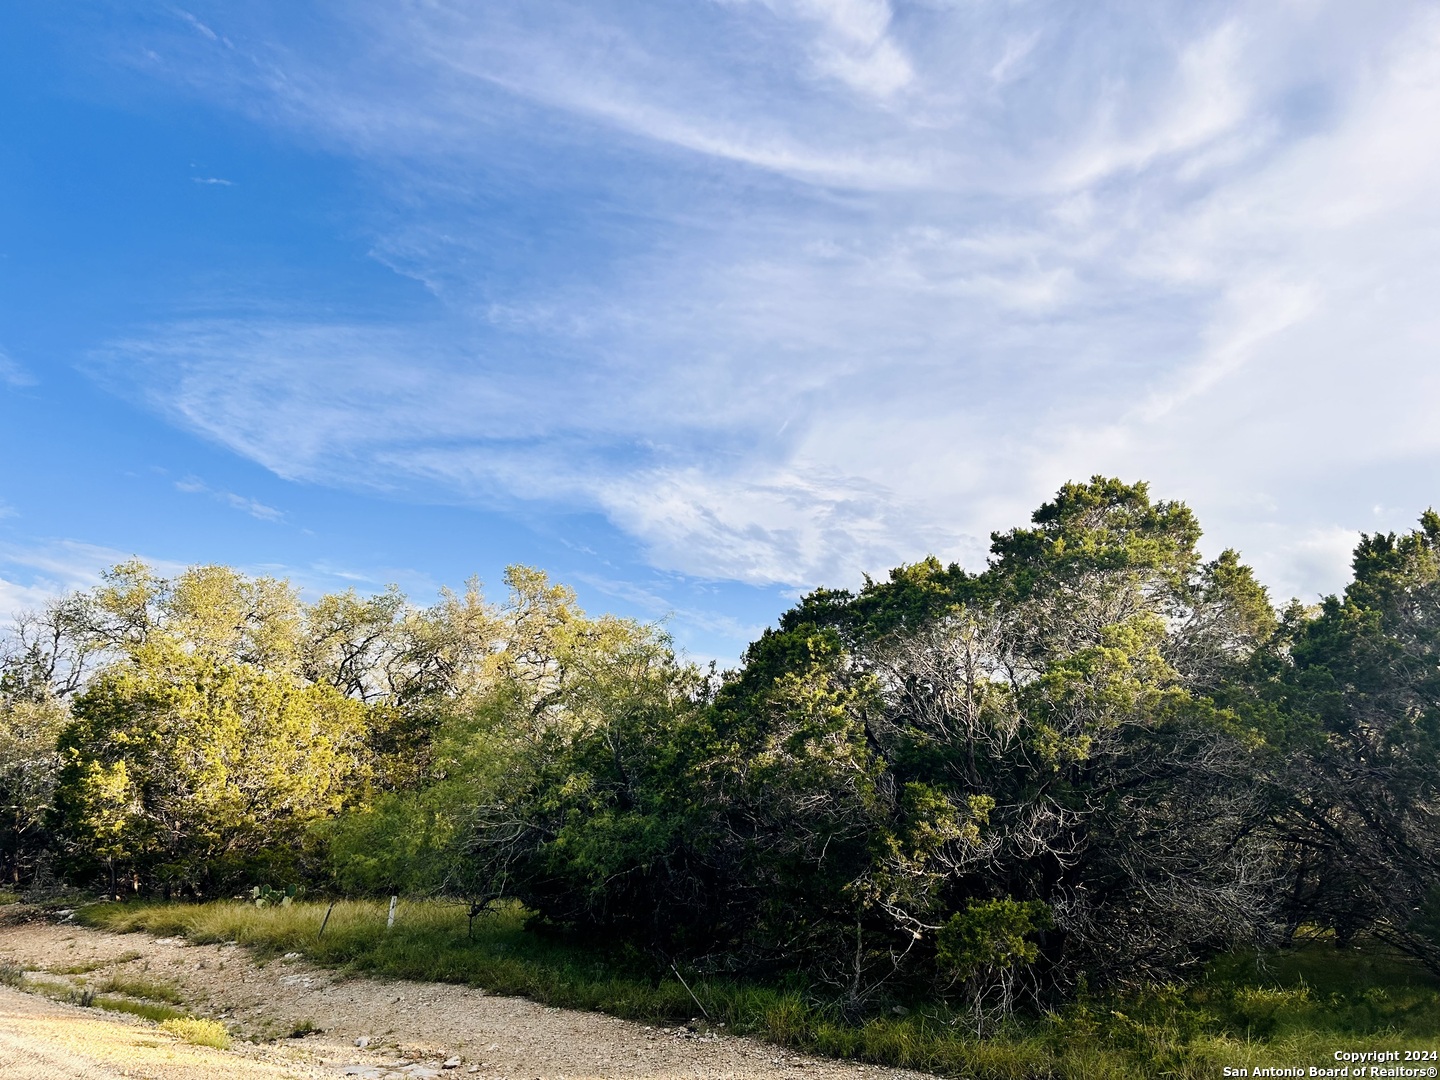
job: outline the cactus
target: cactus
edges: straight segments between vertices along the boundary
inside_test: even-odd
[[[302,887],[296,884],[289,884],[282,890],[272,888],[268,884],[252,887],[251,898],[257,907],[278,906],[289,906],[302,894]]]

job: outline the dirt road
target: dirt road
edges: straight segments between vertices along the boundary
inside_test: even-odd
[[[244,1047],[233,1052],[188,1045],[148,1024],[115,1020],[113,1014],[61,1004],[38,995],[0,986],[0,1074],[8,1080],[118,1080],[137,1076],[162,1080],[208,1080],[221,1076],[238,1080],[297,1080],[336,1075],[308,1060],[309,1052],[280,1047]]]
[[[354,1076],[364,1080],[451,1077],[466,1080],[581,1080],[585,1078],[671,1078],[678,1080],[803,1080],[923,1080],[922,1074],[795,1055],[752,1040],[680,1029],[654,1029],[596,1014],[557,1009],[461,986],[377,980],[314,968],[295,957],[260,964],[239,946],[190,945],[179,939],[105,933],[51,922],[0,924],[0,959],[25,968],[29,987],[41,981],[80,988],[160,986],[193,1015],[214,1018],[232,1029],[236,1048],[225,1052],[181,1044],[150,1024],[0,988],[0,1074],[9,1079],[150,1077],[160,1080],[203,1080],[224,1075],[242,1080]]]

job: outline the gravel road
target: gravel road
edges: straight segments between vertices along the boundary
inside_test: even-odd
[[[109,933],[42,921],[18,922],[12,917],[0,924],[0,959],[24,968],[32,988],[37,980],[95,988],[108,980],[157,982],[178,989],[184,1009],[229,1025],[237,1040],[234,1051],[218,1051],[182,1045],[147,1024],[0,988],[0,1074],[8,1080],[132,1077],[195,1080],[223,1075],[242,1080],[318,1076],[425,1080],[436,1077],[493,1080],[582,1080],[586,1078],[671,1078],[675,1080],[803,1080],[924,1080],[924,1074],[797,1055],[758,1041],[693,1030],[653,1028],[596,1014],[559,1009],[455,985],[381,980],[314,968],[295,957],[261,963],[237,945],[190,945],[181,939]]]

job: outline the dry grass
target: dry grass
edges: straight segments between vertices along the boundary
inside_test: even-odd
[[[299,1065],[293,1053],[281,1059],[271,1055],[220,1050],[209,1044],[194,1045],[165,1035],[150,1026],[117,1022],[97,1012],[80,1013],[39,996],[0,989],[0,1046],[0,1075],[6,1080],[55,1080],[59,1078],[109,1076],[147,1077],[162,1080],[293,1080],[298,1076],[334,1075],[333,1071]]]
[[[191,1044],[211,1047],[223,1050],[231,1046],[231,1037],[223,1025],[213,1020],[184,1017],[166,1020],[160,1024],[161,1029]]]

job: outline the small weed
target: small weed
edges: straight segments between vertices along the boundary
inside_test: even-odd
[[[0,960],[0,985],[5,985],[17,988],[24,980],[24,968],[8,960]]]
[[[323,1033],[323,1029],[319,1028],[311,1018],[305,1018],[295,1023],[287,1037],[290,1038],[303,1038],[312,1034],[319,1034]]]
[[[231,1037],[223,1025],[213,1020],[184,1017],[165,1020],[160,1025],[161,1029],[189,1043],[221,1049],[228,1049],[231,1044]]]
[[[70,989],[68,997],[71,1004],[84,1008],[94,1007],[95,1001],[95,992],[91,989],[84,986]]]

